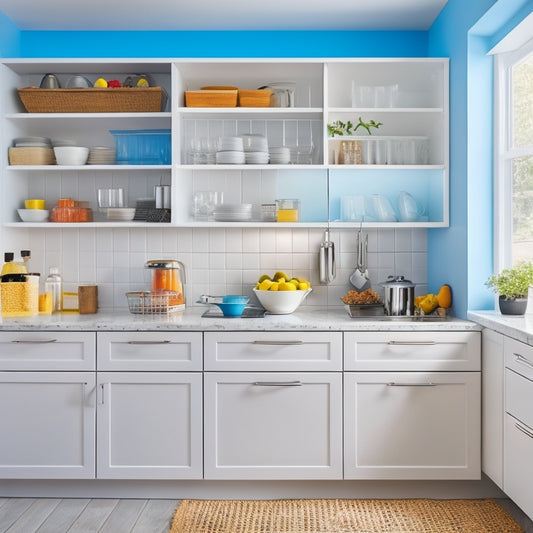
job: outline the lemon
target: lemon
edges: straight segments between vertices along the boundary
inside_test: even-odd
[[[95,81],[94,86],[95,87],[107,87],[108,85],[107,81],[103,78],[99,78]]]
[[[298,289],[301,290],[306,290],[310,288],[310,286],[308,282],[300,282],[298,285]]]
[[[296,289],[295,285],[291,283],[287,283],[283,282],[279,284],[279,291],[295,291]]]
[[[284,281],[290,279],[288,275],[281,271],[277,271],[279,272],[276,272],[273,278],[274,281],[280,281],[282,277]]]
[[[273,282],[269,289],[271,291],[278,291],[279,289],[279,283],[277,282]]]
[[[140,78],[137,82],[137,86],[140,87],[149,87],[149,82],[144,78]]]
[[[259,285],[259,290],[269,290],[271,286],[274,283],[269,279],[264,279]]]
[[[264,282],[262,281],[266,280],[271,280],[270,276],[266,275],[268,274],[264,274],[259,278],[258,283]]]
[[[287,282],[288,283],[294,285],[294,286],[297,290],[298,288],[299,283],[298,280],[292,279]]]

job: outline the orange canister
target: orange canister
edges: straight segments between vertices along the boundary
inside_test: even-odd
[[[185,305],[184,291],[185,275],[185,267],[183,263],[177,260],[149,260],[144,267],[152,271],[151,288],[151,292],[170,291],[177,293],[169,299],[169,305]]]

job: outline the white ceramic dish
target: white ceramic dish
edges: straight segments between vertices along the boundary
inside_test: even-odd
[[[57,164],[64,166],[76,166],[85,165],[87,161],[89,153],[89,148],[76,146],[54,146],[54,152]]]
[[[295,311],[313,289],[289,291],[266,291],[253,289],[253,291],[257,297],[260,303],[266,310],[269,314],[289,314]]]
[[[22,221],[27,222],[44,222],[48,220],[49,210],[41,209],[16,209]]]
[[[107,219],[109,220],[132,221],[135,215],[135,208],[107,208]]]

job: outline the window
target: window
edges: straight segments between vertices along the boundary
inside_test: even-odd
[[[495,199],[495,237],[496,265],[499,269],[513,265],[522,260],[533,260],[533,40],[514,51],[495,55],[495,176],[496,180]]]

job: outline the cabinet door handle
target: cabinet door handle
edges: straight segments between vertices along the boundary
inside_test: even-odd
[[[161,341],[128,341],[127,343],[131,345],[151,345],[168,344],[172,342],[169,340],[163,340]]]
[[[392,340],[387,342],[390,345],[434,345],[437,343],[434,341],[400,341]]]
[[[386,383],[386,385],[391,387],[395,386],[406,387],[430,387],[435,386],[438,384],[432,382],[422,383],[405,383],[390,382]]]
[[[515,427],[527,436],[533,439],[533,432],[530,431],[524,427],[520,424],[519,423],[515,423]]]
[[[520,354],[516,353],[513,353],[516,359],[516,362],[523,364],[532,368],[533,368],[533,362],[532,362],[525,357]]]
[[[37,339],[33,340],[29,339],[26,339],[22,340],[14,340],[10,341],[13,343],[26,344],[36,344],[53,343],[57,341],[57,339]]]
[[[256,340],[252,342],[254,343],[252,344],[264,345],[272,345],[276,346],[281,345],[279,346],[286,345],[299,345],[303,344],[303,341],[299,340],[288,341],[274,340]]]
[[[263,381],[253,382],[253,385],[256,386],[277,387],[278,386],[284,387],[289,386],[302,386],[302,382],[298,380],[296,381],[283,382],[269,381]]]

